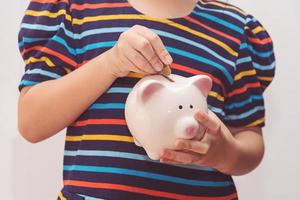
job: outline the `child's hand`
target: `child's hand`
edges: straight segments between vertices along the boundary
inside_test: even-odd
[[[146,27],[138,25],[136,25],[121,34],[117,43],[110,51],[110,60],[113,65],[113,74],[118,77],[126,76],[130,71],[145,74],[155,74],[163,69],[163,63],[167,65],[172,64],[172,58],[164,46],[159,36]]]
[[[178,139],[175,145],[176,149],[174,150],[165,149],[161,154],[161,162],[176,164],[190,164],[203,166],[207,166],[215,168],[219,170],[225,170],[231,168],[231,165],[235,165],[234,155],[236,155],[235,151],[237,151],[235,138],[232,135],[229,130],[222,122],[213,112],[209,111],[208,114],[199,112],[194,117],[206,128],[206,132],[204,136],[201,140],[190,140]]]

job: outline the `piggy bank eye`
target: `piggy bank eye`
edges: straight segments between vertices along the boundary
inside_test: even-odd
[[[190,105],[190,108],[193,109],[193,105]]]
[[[179,109],[183,109],[183,106],[181,105],[179,105]]]

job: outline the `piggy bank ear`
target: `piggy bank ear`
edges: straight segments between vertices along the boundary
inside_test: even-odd
[[[145,103],[152,95],[164,87],[163,84],[158,81],[154,80],[148,80],[143,83],[142,83],[138,89],[137,94],[138,99],[141,103]]]
[[[211,78],[205,75],[198,75],[194,76],[190,78],[192,82],[192,84],[196,86],[204,95],[206,98],[208,95],[208,94],[212,87],[212,82]]]

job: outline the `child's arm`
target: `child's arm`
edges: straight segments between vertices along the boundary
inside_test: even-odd
[[[83,66],[59,79],[52,80],[43,82],[34,86],[25,87],[21,92],[18,105],[18,125],[20,133],[30,142],[38,142],[52,136],[70,124],[99,96],[110,86],[115,79],[111,72],[106,54],[101,55]],[[101,62],[101,68],[99,65]]]
[[[201,141],[193,140],[177,140],[175,145],[177,150],[163,150],[161,161],[168,163],[180,163],[207,166],[212,167],[224,173],[234,175],[242,175],[249,172],[258,166],[263,157],[264,151],[264,145],[261,128],[227,128],[215,114],[209,111],[209,115],[203,113],[199,113],[195,116],[197,120],[207,128],[206,136]]]
[[[105,92],[117,77],[126,76],[130,71],[148,74],[158,73],[163,67],[162,61],[166,64],[170,64],[172,59],[158,36],[147,28],[140,26],[135,26],[122,34],[116,45],[112,48],[81,67],[66,75],[58,79],[45,81],[34,86],[24,87],[20,95],[18,107],[18,127],[21,134],[30,142],[38,142],[52,136],[73,122],[100,96]]]

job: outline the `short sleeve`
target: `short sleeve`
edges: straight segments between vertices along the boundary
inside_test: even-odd
[[[265,110],[263,93],[273,79],[275,70],[275,60],[272,41],[269,34],[261,24],[252,16],[248,16],[246,20],[246,24],[244,28],[244,33],[239,50],[239,54],[236,62],[236,66],[233,84],[227,93],[225,99],[224,111],[225,115],[224,123],[229,126],[234,127],[256,127],[254,126],[263,127],[265,124]]]
[[[72,24],[72,18],[70,13],[68,1],[64,0],[42,1],[31,0],[22,20],[18,38],[19,44],[19,49],[25,64],[25,72],[22,76],[18,87],[19,91],[25,86],[31,86],[45,81],[59,78],[76,69],[75,50],[75,44],[73,39]]]

